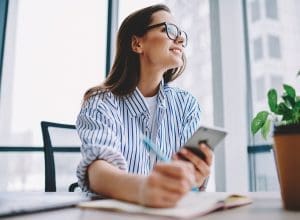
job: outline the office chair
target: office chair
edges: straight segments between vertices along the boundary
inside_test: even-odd
[[[42,121],[41,125],[44,147],[45,171],[45,192],[57,192],[56,181],[56,170],[55,168],[59,165],[58,161],[55,162],[54,152],[63,153],[65,157],[67,155],[64,153],[76,153],[80,151],[81,142],[76,131],[75,125],[57,123]],[[70,185],[68,189],[69,192],[74,192],[79,183],[75,182]],[[56,169],[58,170],[62,170],[66,168],[69,161],[65,162],[60,164],[62,169]],[[76,164],[74,162],[74,172],[74,178],[75,174]],[[71,160],[74,161],[74,154],[72,154]],[[78,159],[77,163],[78,165],[80,155],[78,154]],[[75,180],[69,181],[71,182]]]

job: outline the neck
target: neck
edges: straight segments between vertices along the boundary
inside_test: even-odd
[[[164,71],[160,71],[152,69],[143,70],[141,67],[140,78],[138,85],[138,88],[145,98],[146,97],[151,97],[157,94],[161,80],[162,80]]]

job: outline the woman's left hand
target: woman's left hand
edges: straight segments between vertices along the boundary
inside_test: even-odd
[[[210,173],[210,169],[212,162],[213,157],[213,153],[212,151],[206,144],[202,143],[199,146],[200,150],[204,153],[206,159],[202,159],[187,149],[183,148],[178,152],[179,154],[180,155],[176,154],[172,158],[176,160],[181,158],[179,157],[183,157],[194,165],[196,169],[195,176],[197,187],[201,187],[205,180],[209,175]]]

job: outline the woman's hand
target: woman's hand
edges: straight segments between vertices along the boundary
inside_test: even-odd
[[[154,168],[151,174],[143,179],[142,183],[139,188],[139,203],[146,206],[155,207],[171,207],[175,206],[178,201],[190,190],[195,183],[195,170],[194,166],[190,163],[185,161],[181,161],[173,161],[169,163],[158,163]]]
[[[213,153],[207,145],[203,143],[202,142],[199,146],[200,150],[204,153],[205,157],[205,159],[203,160],[193,153],[185,148],[182,148],[179,152],[180,156],[184,157],[186,159],[194,165],[196,171],[195,174],[196,184],[195,186],[199,187],[204,183],[205,179],[209,176],[210,172],[210,168],[212,163],[213,155]],[[181,158],[176,154],[173,157],[173,159],[178,160]]]

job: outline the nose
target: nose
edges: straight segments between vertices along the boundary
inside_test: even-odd
[[[182,34],[182,32],[180,32],[177,37],[175,41],[176,44],[181,44],[184,48],[185,41],[184,43],[185,40]]]

